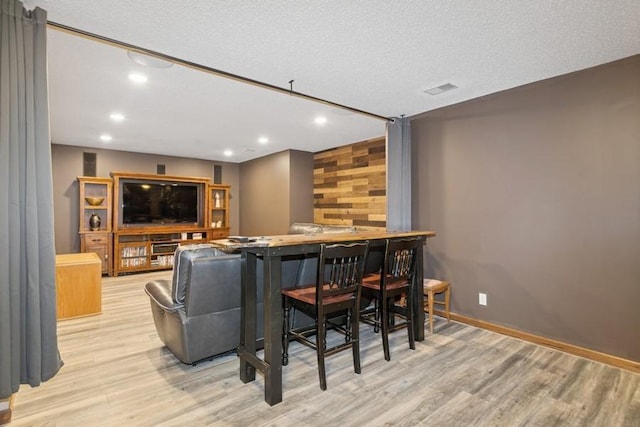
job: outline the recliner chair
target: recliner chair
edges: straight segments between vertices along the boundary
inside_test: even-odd
[[[145,284],[145,291],[149,296],[153,318],[159,338],[180,361],[187,364],[196,364],[198,361],[231,351],[235,351],[240,343],[241,317],[241,254],[228,254],[209,244],[181,246],[175,251],[173,276],[172,280],[157,279]],[[309,266],[315,266],[316,259],[301,259],[297,257],[284,257],[282,268],[283,288],[294,287],[303,280],[307,280],[311,273]],[[257,323],[256,336],[258,340],[258,348],[262,348],[264,307],[263,296],[263,275],[258,273],[257,282]],[[296,326],[312,324],[312,320],[301,314],[295,322]],[[257,271],[263,271],[262,259],[258,259]]]
[[[241,273],[240,254],[229,255],[207,244],[181,247],[175,250],[173,280],[153,280],[145,285],[145,292],[149,295],[153,317],[157,332],[161,340],[180,361],[187,364],[194,364],[200,360],[237,349],[239,343],[241,315],[240,311]]]

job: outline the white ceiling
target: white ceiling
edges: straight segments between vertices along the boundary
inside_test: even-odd
[[[355,1],[333,0],[210,1],[141,0],[130,2],[113,0],[24,0],[27,9],[39,6],[48,11],[48,20],[192,62],[284,88],[294,79],[293,90],[386,117],[407,116],[640,53],[640,0],[494,0],[490,1],[456,0]],[[48,30],[51,126],[53,143],[225,161],[240,162],[290,148],[313,152],[383,135],[384,121],[176,65],[165,69],[142,67],[129,59],[125,50],[52,29]],[[138,88],[128,81],[127,74],[137,69],[149,75],[148,84]],[[425,94],[423,90],[446,83],[453,83],[458,89],[435,96]],[[117,125],[107,118],[113,110],[124,113],[127,120]],[[329,121],[321,128],[312,122],[317,114],[324,114]],[[106,132],[114,136],[110,143],[100,142],[99,135]],[[271,140],[266,146],[256,142],[261,135]],[[225,148],[235,151],[233,157],[223,157]]]

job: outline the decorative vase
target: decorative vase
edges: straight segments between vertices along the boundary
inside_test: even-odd
[[[89,226],[91,231],[98,231],[100,228],[101,222],[101,218],[95,213],[94,213],[90,216],[89,221]]]

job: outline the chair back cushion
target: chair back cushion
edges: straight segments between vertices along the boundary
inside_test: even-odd
[[[210,244],[198,244],[192,245],[179,246],[176,250],[174,256],[174,262],[172,286],[172,297],[174,301],[179,304],[183,304],[186,296],[186,286],[190,279],[191,271],[191,260],[198,258],[223,255],[224,253]]]
[[[190,273],[189,282],[186,287],[185,312],[188,318],[206,315],[213,313],[223,313],[239,310],[241,301],[241,254],[231,254],[222,256],[199,257],[190,260]]]

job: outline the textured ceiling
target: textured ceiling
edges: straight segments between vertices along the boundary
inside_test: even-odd
[[[39,6],[46,10],[51,21],[284,88],[294,79],[293,90],[387,117],[407,116],[640,53],[640,0],[568,0],[416,1],[245,1],[241,2],[198,0],[187,1],[145,0],[132,2],[67,0],[63,1],[29,0],[23,2],[28,9]],[[239,162],[289,148],[312,152],[383,135],[385,122],[176,65],[167,69],[143,69],[150,77],[145,87],[132,87],[125,77],[129,71],[145,68],[134,64],[121,49],[50,29],[49,34],[50,93],[52,141],[57,143]],[[452,83],[459,88],[433,97],[423,90],[446,83]],[[128,118],[117,126],[109,122],[108,113],[120,109]],[[315,114],[325,114],[329,122],[320,128],[312,123]],[[101,132],[110,132],[115,139],[107,145],[97,139]],[[271,139],[267,146],[256,143],[261,134]],[[229,158],[221,156],[224,149],[232,149],[235,154]]]

